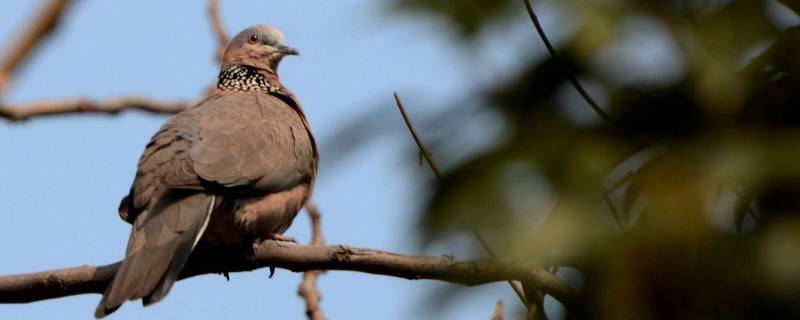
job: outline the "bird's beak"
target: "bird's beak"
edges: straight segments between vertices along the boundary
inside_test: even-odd
[[[277,45],[276,48],[277,50],[285,55],[299,55],[299,52],[295,49],[291,47],[283,45]]]

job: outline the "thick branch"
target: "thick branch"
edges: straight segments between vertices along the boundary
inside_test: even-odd
[[[122,111],[134,109],[159,114],[173,114],[189,107],[190,104],[183,102],[162,102],[138,96],[130,96],[100,101],[88,99],[70,99],[36,102],[25,105],[17,106],[8,106],[0,104],[0,118],[4,118],[11,121],[20,121],[35,117],[60,115],[76,113],[89,113],[116,114]]]
[[[342,245],[314,246],[289,245],[273,241],[266,241],[255,247],[253,253],[245,255],[232,250],[215,250],[198,247],[183,272],[181,278],[210,273],[250,271],[263,267],[272,266],[298,272],[314,270],[343,270],[390,276],[412,280],[425,279],[443,281],[470,286],[513,279],[533,284],[541,291],[554,297],[568,308],[577,307],[578,303],[575,292],[554,275],[529,263],[505,262],[494,260],[477,260],[461,261],[449,256],[423,256],[405,255],[369,249],[356,248]],[[86,266],[27,274],[0,277],[0,303],[24,303],[60,297],[90,293],[101,293],[120,265],[117,263],[98,267]]]
[[[15,70],[23,63],[33,50],[48,34],[54,30],[63,14],[71,1],[67,0],[52,0],[42,8],[30,25],[26,26],[23,33],[5,56],[3,61],[0,65],[0,91],[3,91],[7,86]]]

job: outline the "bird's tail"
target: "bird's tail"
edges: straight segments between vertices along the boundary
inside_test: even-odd
[[[203,193],[188,193],[175,191],[163,196],[152,209],[142,212],[134,222],[128,244],[125,258],[112,281],[106,290],[95,312],[95,317],[101,318],[111,313],[127,300],[142,299],[145,306],[159,301],[164,298],[179,275],[191,252],[207,226],[215,204],[215,196]]]

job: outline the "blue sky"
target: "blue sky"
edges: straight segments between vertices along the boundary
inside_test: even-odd
[[[285,59],[280,71],[283,82],[300,97],[320,144],[365,111],[397,114],[391,95],[393,91],[401,92],[412,116],[419,117],[502,76],[507,76],[520,59],[543,53],[521,11],[513,17],[511,31],[489,31],[475,47],[466,48],[453,41],[453,35],[442,21],[390,11],[387,2],[362,0],[222,2],[222,14],[231,35],[253,24],[270,23],[285,32],[288,43],[302,51],[302,57]],[[130,112],[118,116],[86,115],[37,119],[23,123],[0,122],[0,251],[3,255],[0,274],[15,274],[88,264],[97,265],[118,261],[123,255],[130,228],[116,216],[117,204],[130,187],[139,153],[166,117]],[[15,79],[4,100],[15,103],[70,97],[106,98],[137,93],[163,100],[193,100],[215,80],[217,68],[213,60],[214,41],[202,1],[112,1],[84,0],[73,6],[57,33],[35,55]],[[418,254],[414,220],[430,173],[409,160],[413,145],[398,114],[394,123],[384,129],[394,134],[372,141],[334,166],[326,165],[326,153],[322,153],[322,169],[314,198],[323,211],[323,225],[327,242]],[[504,283],[481,286],[457,297],[454,304],[438,315],[430,309],[445,300],[435,295],[441,283],[405,280],[350,272],[328,272],[319,279],[323,310],[331,319],[489,318],[498,298],[513,306],[518,302]],[[226,318],[299,319],[304,317],[302,301],[295,295],[301,275],[280,269],[270,281],[265,270],[233,274],[229,283],[222,276],[202,276],[179,282],[164,301],[146,309],[137,302],[124,305],[112,319],[165,318],[222,319]],[[100,295],[82,295],[24,305],[0,305],[0,319],[27,319],[40,318],[85,319],[91,316]],[[0,48],[6,49],[30,14],[38,8],[38,1],[1,1]],[[310,238],[307,217],[300,214],[288,233],[305,242]],[[428,254],[449,254],[431,249]],[[555,20],[544,18],[546,26]]]

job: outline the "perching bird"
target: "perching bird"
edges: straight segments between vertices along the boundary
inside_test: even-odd
[[[251,244],[260,239],[280,239],[310,195],[316,174],[318,158],[314,140],[301,107],[294,95],[282,85],[277,74],[278,64],[285,55],[298,55],[296,50],[285,45],[283,33],[272,27],[260,25],[244,30],[232,39],[225,52],[215,92],[196,106],[171,117],[151,139],[139,161],[136,175],[129,194],[120,204],[120,217],[133,224],[125,258],[98,305],[94,316],[103,317],[114,311],[127,300],[141,299],[145,306],[162,300],[176,280],[198,241],[227,245]]]

